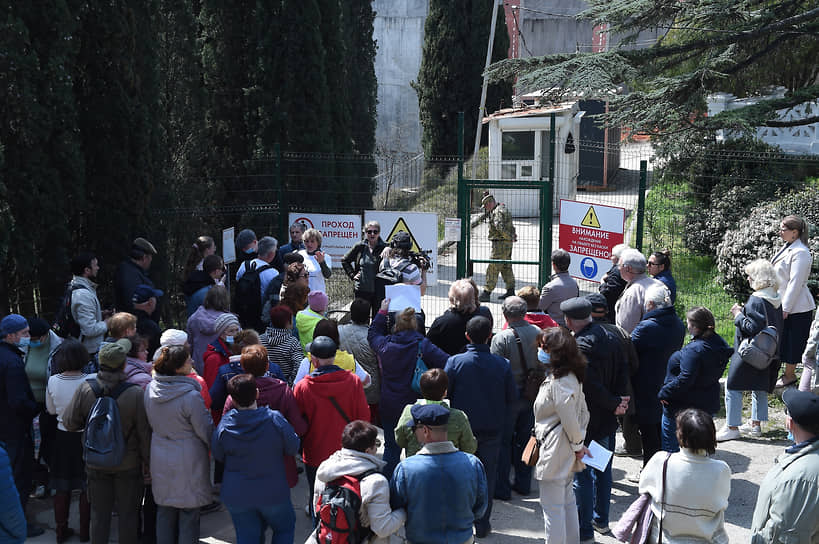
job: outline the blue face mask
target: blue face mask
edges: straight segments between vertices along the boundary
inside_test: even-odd
[[[234,337],[232,336],[226,336],[225,342],[229,344],[232,344],[234,341]]]
[[[16,345],[19,347],[28,347],[30,344],[30,337],[21,337],[17,343]]]
[[[30,341],[29,344],[30,347],[34,348],[43,346],[43,342],[40,340],[36,340],[38,341]]]
[[[538,351],[538,359],[542,364],[546,364],[546,365],[550,364],[550,354],[541,348],[539,348]]]

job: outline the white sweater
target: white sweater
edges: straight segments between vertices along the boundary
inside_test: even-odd
[[[76,391],[86,379],[95,378],[96,374],[90,374],[68,375],[61,373],[50,377],[48,381],[45,401],[47,411],[51,414],[57,416],[58,426],[58,430],[67,431],[63,424],[63,415],[66,408],[72,399]]]
[[[727,507],[730,490],[731,471],[727,464],[683,447],[680,452],[672,454],[668,461],[663,525],[663,542],[669,544],[704,542],[720,544],[729,542],[724,526],[724,514]],[[639,485],[639,493],[649,493],[652,498],[651,507],[657,520],[661,513],[662,483],[662,468],[668,452],[660,451],[653,456],[642,472]],[[657,534],[656,524],[652,533]]]

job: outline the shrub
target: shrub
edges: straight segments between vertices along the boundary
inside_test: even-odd
[[[819,273],[816,256],[819,252],[819,188],[812,187],[798,192],[789,194],[774,201],[761,204],[753,208],[747,216],[738,222],[736,228],[727,231],[717,247],[717,266],[720,273],[720,282],[727,292],[738,298],[743,298],[751,293],[744,272],[745,265],[757,258],[772,258],[782,245],[778,230],[780,221],[785,215],[794,214],[805,219],[809,225],[809,247],[814,257],[814,262],[808,284],[815,297],[819,291]]]

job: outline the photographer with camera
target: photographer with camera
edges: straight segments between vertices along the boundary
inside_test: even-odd
[[[423,253],[411,251],[412,243],[409,233],[400,230],[394,235],[389,247],[383,250],[379,271],[376,277],[376,287],[378,295],[383,300],[386,285],[406,284],[411,285],[419,285],[421,296],[425,295],[426,285],[426,272],[430,267],[429,258]],[[416,315],[419,322],[419,331],[425,332],[423,312]],[[389,325],[392,326],[391,314],[388,318]]]

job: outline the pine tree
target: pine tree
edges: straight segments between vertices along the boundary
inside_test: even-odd
[[[417,83],[413,85],[418,94],[421,119],[423,129],[422,144],[427,156],[453,156],[457,154],[457,113],[462,110],[465,114],[464,132],[467,136],[475,133],[481,90],[486,50],[491,24],[492,2],[484,0],[431,0],[426,23],[421,66]],[[500,12],[493,47],[493,58],[505,58],[508,47],[508,37],[504,18]],[[503,101],[509,102],[511,87],[503,81],[500,87],[489,91],[486,111],[491,112]]]
[[[490,71],[493,79],[516,78],[518,91],[547,90],[546,99],[558,101],[578,95],[609,99],[613,111],[601,119],[611,124],[631,127],[636,132],[651,133],[669,144],[684,145],[687,141],[694,142],[718,129],[748,131],[757,126],[784,127],[818,122],[819,116],[816,112],[804,119],[785,121],[779,119],[776,111],[819,98],[817,55],[819,51],[819,8],[814,0],[764,2],[760,0],[716,0],[712,2],[680,2],[676,0],[659,0],[649,3],[638,0],[611,2],[607,0],[590,0],[590,8],[577,17],[591,20],[595,24],[609,23],[611,34],[623,36],[620,46],[601,53],[560,54],[528,59],[510,59],[494,65]],[[707,94],[740,89],[746,93],[757,93],[768,84],[786,85],[789,91],[783,99],[761,99],[754,105],[709,117],[704,116]],[[665,31],[650,47],[634,49],[633,45],[642,30],[655,28]],[[631,89],[627,94],[611,95],[619,86]],[[804,59],[801,66],[787,67],[797,59]]]
[[[84,192],[84,163],[77,134],[77,113],[74,102],[72,69],[77,52],[74,20],[66,1],[52,2],[35,1],[3,3],[6,16],[0,26],[0,100],[3,113],[0,125],[0,137],[4,150],[4,165],[0,168],[3,190],[0,212],[3,233],[0,237],[3,284],[16,298],[21,311],[33,313],[35,309],[32,285],[39,285],[39,296],[45,311],[53,312],[54,297],[60,292],[72,246],[83,232]]]

